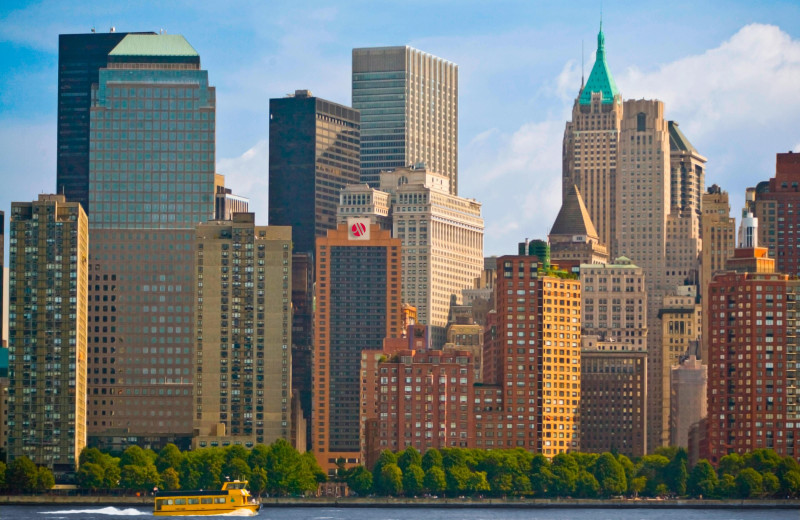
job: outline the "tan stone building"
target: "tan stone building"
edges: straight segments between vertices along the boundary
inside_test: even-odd
[[[230,220],[219,220],[197,225],[195,234],[197,303],[195,313],[197,335],[194,388],[195,400],[193,446],[200,447],[236,443],[251,447],[256,444],[269,444],[280,438],[290,440],[292,395],[291,380],[291,299],[292,276],[291,228],[287,226],[255,226],[254,213],[238,213]]]
[[[670,426],[670,445],[690,449],[690,431],[693,425],[707,417],[707,395],[708,366],[703,364],[693,354],[671,369],[671,403]]]
[[[389,202],[392,236],[402,240],[403,287],[402,300],[417,307],[419,322],[430,326],[435,347],[441,347],[445,342],[444,331],[448,321],[451,295],[456,295],[457,303],[461,302],[462,290],[472,288],[475,280],[481,275],[484,266],[483,249],[483,234],[484,224],[481,214],[481,204],[473,199],[467,199],[451,194],[448,178],[426,168],[400,168],[394,171],[380,173],[380,190],[372,190],[363,185],[345,187],[341,192],[338,216],[340,224],[353,217],[365,217],[385,229],[386,202]]]
[[[79,202],[66,202],[64,195],[40,195],[36,202],[12,202],[11,213],[9,303],[9,359],[8,432],[8,462],[26,456],[35,463],[50,468],[57,475],[76,471],[79,453],[87,445],[87,361],[88,259],[88,218]]]
[[[581,264],[602,264],[608,262],[608,249],[600,240],[577,187],[573,185],[564,196],[561,207],[548,237],[550,248],[550,261],[562,269],[577,273]]]
[[[725,269],[727,259],[733,256],[736,245],[736,234],[735,219],[730,216],[730,207],[728,193],[720,189],[718,185],[712,185],[702,197],[701,233],[703,241],[701,264],[700,290],[703,307],[703,315],[707,315],[708,311],[707,287],[712,279],[713,275]],[[700,357],[703,363],[708,363],[708,343],[709,333],[707,320],[703,320]]]

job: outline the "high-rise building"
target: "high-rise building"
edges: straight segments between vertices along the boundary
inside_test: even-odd
[[[40,195],[36,202],[12,202],[9,251],[10,269],[9,291],[10,305],[8,428],[8,462],[26,456],[37,464],[49,467],[58,476],[76,471],[79,453],[87,445],[87,354],[88,226],[86,214],[79,202],[66,202],[64,195]]]
[[[796,245],[800,245],[800,221],[797,210],[800,205],[800,154],[790,152],[777,154],[775,178],[759,183],[755,189],[755,199],[752,204],[753,214],[758,223],[758,246],[768,248],[769,256],[775,260],[777,272],[793,275],[800,275],[800,251]]]
[[[180,35],[129,35],[108,53],[108,64],[100,70],[97,83],[92,87],[89,191],[91,250],[90,258],[89,401],[89,435],[96,445],[122,450],[129,442],[156,448],[170,441],[187,448],[193,431],[193,378],[195,355],[194,305],[195,301],[195,225],[213,219],[215,187],[215,89],[209,86],[208,73],[201,68],[198,52]]]
[[[314,343],[314,387],[312,421],[313,450],[322,469],[333,472],[338,458],[344,458],[347,464],[359,464],[361,451],[360,402],[360,374],[362,351],[382,350],[384,339],[401,336],[401,241],[376,225],[371,225],[367,219],[354,218],[317,240],[316,261],[316,301]]]
[[[88,214],[89,211],[90,111],[92,100],[92,85],[98,83],[100,69],[107,66],[109,52],[128,34],[113,32],[108,33],[70,34],[59,34],[58,86],[57,147],[57,193],[64,194],[67,200],[80,202]]]
[[[674,365],[671,369],[671,402],[670,425],[670,445],[690,449],[690,431],[692,427],[707,416],[707,392],[708,366],[701,363],[695,355],[690,355],[681,361],[680,365]]]
[[[297,90],[293,96],[270,100],[269,142],[269,225],[292,226],[294,252],[314,253],[316,237],[324,237],[327,231],[336,228],[339,193],[345,186],[359,182],[360,118],[358,110],[315,97],[307,90]]]
[[[647,352],[633,347],[630,343],[618,342],[613,339],[602,340],[595,335],[582,335],[581,367],[580,430],[580,446],[582,452],[595,453],[614,451],[633,457],[638,457],[647,454],[646,442],[647,438]]]
[[[457,163],[458,131],[458,65],[407,46],[352,49],[352,103],[354,108],[361,111],[362,124],[361,171],[361,182],[376,188],[380,185],[380,172],[420,164],[449,178],[449,193],[458,194]]]
[[[573,272],[578,272],[581,264],[600,264],[608,262],[608,250],[605,244],[600,243],[599,238],[580,194],[576,186],[572,185],[564,195],[561,208],[552,227],[548,237],[551,262],[559,266],[559,268]]]
[[[580,92],[573,105],[572,120],[566,123],[562,152],[562,198],[566,200],[574,186],[582,194],[590,219],[596,230],[600,243],[606,246],[610,253],[617,254],[612,248],[615,243],[616,179],[618,164],[618,149],[623,112],[622,99],[606,61],[604,35],[601,26],[598,36],[598,46],[595,61],[587,83],[581,86]]]
[[[251,448],[255,444],[270,444],[280,438],[289,440],[291,425],[291,274],[291,228],[275,226],[256,226],[254,213],[236,213],[231,220],[222,220],[199,224],[196,230],[196,291],[195,322],[197,331],[194,386],[195,408],[193,445],[199,447],[237,442]]]
[[[713,184],[702,197],[701,237],[703,241],[701,267],[700,290],[704,316],[708,316],[708,308],[707,287],[711,280],[713,275],[725,269],[726,260],[732,256],[736,245],[736,236],[735,219],[730,216],[730,206],[727,192],[721,190],[719,186]],[[703,328],[701,338],[701,344],[700,359],[707,364],[708,342],[709,335],[708,320],[703,320]]]
[[[5,213],[0,210],[0,348],[7,347],[7,302],[5,271]]]
[[[313,253],[293,253],[292,258],[292,293],[291,297],[292,307],[292,390],[296,393],[306,429],[305,438],[308,444],[311,440],[311,430],[313,351],[313,340],[314,266]],[[300,425],[293,423],[293,428]],[[311,449],[310,444],[304,449]]]
[[[710,330],[708,374],[708,418],[704,452],[715,465],[727,453],[744,453],[763,448],[772,449],[780,456],[800,458],[797,443],[800,433],[800,394],[797,387],[798,374],[797,363],[798,350],[795,322],[800,284],[789,275],[774,273],[774,267],[756,273],[756,266],[767,267],[765,248],[736,249],[737,255],[741,260],[738,271],[729,271],[715,275],[709,286],[710,310]],[[752,259],[749,266],[744,261],[748,256]]]
[[[249,212],[249,201],[247,198],[233,194],[231,189],[218,184],[215,189],[215,220],[232,220],[234,213],[245,213]],[[217,177],[221,177],[219,174]]]
[[[696,356],[699,350],[699,343],[701,331],[701,306],[697,300],[697,286],[680,286],[672,293],[664,296],[658,316],[660,322],[653,329],[660,328],[661,334],[660,363],[660,374],[650,374],[651,380],[660,377],[662,392],[660,402],[655,404],[660,409],[660,414],[653,426],[661,431],[661,438],[656,446],[669,445],[671,438],[671,424],[679,419],[671,416],[673,403],[671,385],[672,369],[689,356]],[[650,416],[655,417],[654,411]]]
[[[369,218],[372,223],[387,226],[385,199],[389,202],[389,220],[393,236],[402,240],[402,260],[404,267],[402,286],[402,301],[417,307],[418,322],[430,326],[435,347],[440,348],[444,343],[452,294],[460,303],[463,290],[473,287],[475,279],[480,276],[483,268],[483,220],[481,216],[481,204],[473,199],[467,199],[451,194],[446,177],[425,168],[399,168],[394,171],[380,173],[380,190],[374,190],[362,185],[349,186],[341,192],[341,201],[338,210],[340,224],[355,216]]]
[[[578,428],[578,410],[581,394],[580,363],[581,333],[581,282],[572,274],[545,270],[536,256],[504,256],[498,258],[496,324],[492,324],[496,333],[485,338],[484,365],[484,384],[498,386],[503,389],[506,414],[496,418],[494,448],[509,448],[520,447],[552,457],[556,454],[579,449]]]

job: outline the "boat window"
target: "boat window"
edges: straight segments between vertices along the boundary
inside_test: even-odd
[[[171,499],[167,499],[166,501],[166,505],[173,505],[173,500]]]
[[[201,498],[201,504],[211,504],[213,503],[213,499],[210,497],[203,497],[205,498]]]
[[[178,498],[176,499],[175,500],[175,505],[185,505],[186,503],[186,499],[184,498]]]
[[[226,501],[225,497],[216,497],[214,500],[214,502],[218,504],[222,504],[226,503]]]
[[[199,504],[200,502],[199,498],[189,498],[188,500],[188,504]]]

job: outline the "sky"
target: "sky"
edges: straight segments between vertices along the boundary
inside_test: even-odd
[[[706,185],[717,184],[730,194],[733,215],[738,217],[746,188],[774,176],[776,152],[800,151],[800,1],[777,1],[585,1],[430,0],[321,2],[175,0],[160,2],[52,0],[40,2],[4,0],[0,7],[0,209],[9,214],[11,201],[28,201],[55,190],[58,34],[98,31],[165,31],[184,35],[197,51],[217,93],[217,169],[235,193],[249,197],[258,224],[268,224],[268,101],[303,88],[322,98],[350,105],[351,51],[354,47],[408,45],[459,64],[459,195],[482,202],[485,222],[484,255],[516,254],[517,243],[527,239],[545,239],[560,206],[561,146],[564,129],[580,86],[582,69],[587,76],[593,63],[601,12],[608,64],[624,99],[659,99],[665,102],[665,117],[678,122],[684,134],[707,159]]]

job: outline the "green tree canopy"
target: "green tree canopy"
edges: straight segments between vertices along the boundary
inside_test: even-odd
[[[606,497],[614,495],[620,495],[626,492],[628,487],[627,482],[627,478],[623,467],[615,456],[607,452],[602,454],[596,459],[592,472],[599,485],[599,493]]]
[[[752,468],[746,468],[741,470],[735,478],[736,488],[739,497],[744,498],[752,498],[757,497],[761,494],[763,489],[762,486],[763,478],[759,472]]]
[[[180,468],[184,458],[183,454],[175,444],[169,443],[159,451],[156,461],[156,466],[159,472],[163,472],[168,468],[173,468],[176,470]]]
[[[700,496],[709,497],[713,496],[717,485],[718,479],[716,473],[707,459],[701,459],[693,468],[688,478],[687,485],[687,490],[690,495],[696,497]]]
[[[9,489],[19,492],[34,492],[37,488],[38,467],[28,457],[24,456],[11,462],[8,466],[6,472],[6,481]]]

